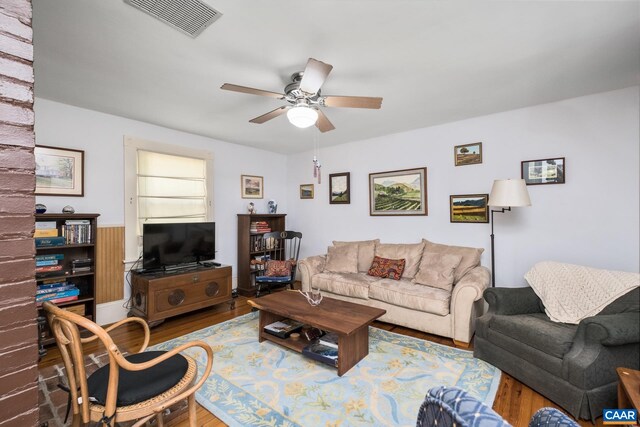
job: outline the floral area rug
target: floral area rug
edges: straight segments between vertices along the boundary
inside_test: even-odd
[[[227,321],[152,347],[156,349],[167,350],[192,340],[203,340],[212,347],[214,354],[213,368],[208,379],[196,395],[197,401],[229,426],[309,427],[314,426],[415,426],[418,410],[427,392],[431,387],[443,385],[463,388],[489,406],[493,403],[500,378],[500,371],[488,363],[474,358],[471,352],[465,351],[370,327],[369,355],[342,377],[338,377],[336,369],[306,358],[300,354],[267,341],[258,343],[258,312]],[[205,357],[202,351],[191,349],[187,353],[197,360],[202,372]]]

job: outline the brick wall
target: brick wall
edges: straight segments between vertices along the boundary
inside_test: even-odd
[[[1,0],[0,5],[0,427],[19,426],[36,426],[38,422],[37,365],[37,339],[34,272],[33,215],[35,201],[34,190],[35,185],[33,149],[34,145],[33,80],[32,55],[31,0]]]

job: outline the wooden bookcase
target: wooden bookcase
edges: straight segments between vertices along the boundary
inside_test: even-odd
[[[263,233],[260,232],[256,233],[250,231],[251,223],[257,221],[263,221],[268,223],[271,231],[285,231],[285,220],[286,214],[238,214],[238,238],[237,247],[238,293],[244,296],[255,296],[256,292],[255,283],[255,276],[259,271],[251,268],[251,261],[255,256],[263,254],[263,249],[256,247],[256,242]]]
[[[35,214],[35,222],[55,222],[58,236],[62,236],[67,221],[87,220],[89,224],[85,231],[89,233],[81,239],[85,243],[67,243],[55,246],[36,246],[36,256],[43,255],[62,255],[62,259],[57,260],[62,269],[54,272],[40,273],[36,272],[36,282],[38,286],[46,281],[59,281],[74,285],[81,291],[77,300],[56,303],[59,307],[69,309],[93,321],[96,321],[96,306],[95,295],[96,291],[95,264],[96,259],[97,221],[99,214],[82,214],[78,213],[72,214],[44,214]],[[55,341],[50,332],[44,311],[38,302],[38,318],[40,353],[45,354],[44,345],[52,345]],[[72,261],[77,259],[91,259],[88,271],[74,271]]]

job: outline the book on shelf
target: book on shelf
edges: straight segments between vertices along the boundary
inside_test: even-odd
[[[36,266],[35,271],[37,273],[50,272],[54,272],[61,271],[63,267],[62,265],[46,265],[44,266]]]
[[[36,295],[55,294],[55,293],[73,289],[77,287],[76,286],[72,284],[66,284],[68,282],[64,282],[62,283],[66,283],[63,285],[52,287],[40,287],[40,284],[38,287],[36,291]]]
[[[279,337],[284,339],[289,337],[291,333],[299,331],[303,326],[303,324],[294,320],[290,319],[282,319],[282,320],[269,324],[264,327],[265,332]]]
[[[80,294],[80,290],[75,286],[71,289],[65,290],[63,291],[45,294],[39,295],[36,296],[36,301],[41,302],[51,300],[68,297],[72,296],[76,296],[76,297]]]
[[[319,343],[333,348],[338,349],[338,345],[339,339],[337,334],[333,332],[324,332],[326,333],[319,338]]]
[[[50,302],[57,304],[72,301],[78,300],[79,299],[78,295],[74,295],[76,296],[71,296],[58,298],[49,300],[46,300]],[[45,301],[40,301],[36,303],[40,306]]]
[[[57,237],[37,237],[34,239],[36,248],[40,247],[44,247],[63,246],[67,243],[65,237],[59,236]]]
[[[322,344],[318,341],[314,341],[302,349],[302,354],[307,357],[335,367],[339,366],[338,365],[338,349],[328,346]]]
[[[58,235],[58,230],[55,228],[51,229],[35,229],[34,233],[34,237],[57,237]]]
[[[35,258],[36,262],[40,261],[53,260],[60,260],[64,259],[64,254],[48,254],[46,255],[36,255]]]
[[[35,228],[36,230],[41,229],[56,229],[57,225],[56,221],[36,221],[35,224]]]
[[[68,282],[64,280],[57,280],[53,279],[55,280],[45,280],[41,283],[37,285],[38,289],[54,288],[58,287],[65,286],[69,283]]]
[[[49,260],[40,260],[36,259],[35,263],[36,267],[51,266],[59,265],[58,264],[59,260],[55,259]]]

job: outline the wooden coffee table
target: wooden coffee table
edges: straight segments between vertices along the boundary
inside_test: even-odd
[[[326,331],[335,332],[338,336],[338,375],[342,376],[367,355],[369,348],[369,341],[368,326],[376,319],[385,314],[386,310],[375,308],[340,300],[324,297],[321,303],[317,306],[311,306],[302,294],[296,291],[283,291],[247,301],[250,305],[260,310],[259,327],[259,341],[268,340],[290,349],[301,353],[303,348],[309,344],[302,334],[297,341],[291,338],[283,339],[263,331],[265,326],[281,319],[288,318]]]

